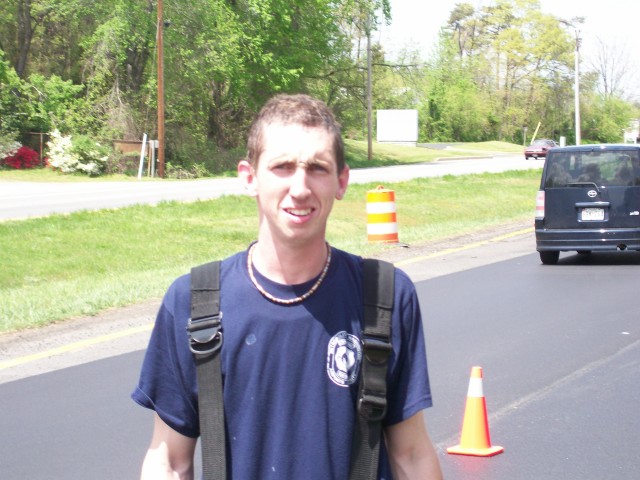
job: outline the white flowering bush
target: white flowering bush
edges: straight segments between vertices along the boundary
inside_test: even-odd
[[[72,152],[72,143],[71,136],[64,136],[57,130],[53,130],[50,135],[50,139],[47,143],[48,151],[48,162],[51,167],[64,173],[71,173],[76,172],[79,161],[78,156]]]
[[[58,130],[54,130],[50,135],[51,139],[47,144],[49,153],[49,166],[64,173],[82,173],[91,176],[97,176],[104,173],[108,164],[110,152],[109,148],[84,136],[78,136],[74,139],[70,136],[64,136]]]
[[[0,132],[0,160],[8,156],[15,154],[22,145],[14,139],[13,135],[6,133]]]

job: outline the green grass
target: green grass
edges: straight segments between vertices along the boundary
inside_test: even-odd
[[[168,202],[155,206],[139,206],[0,223],[0,331],[8,331],[43,325],[81,315],[91,315],[111,307],[126,305],[161,296],[171,281],[194,265],[216,258],[222,258],[247,246],[256,237],[257,217],[255,202],[250,197],[229,196],[214,200],[183,204]],[[395,190],[400,240],[409,244],[417,244],[472,232],[487,227],[532,217],[540,172],[534,170],[491,174],[419,179],[386,185]],[[369,255],[392,247],[382,244],[368,244],[366,237],[366,192],[378,184],[350,185],[344,200],[336,203],[329,225],[328,239],[335,246],[363,255]]]

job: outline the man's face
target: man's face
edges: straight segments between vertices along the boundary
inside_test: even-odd
[[[263,150],[259,158],[256,169],[251,168],[249,174],[245,176],[245,182],[250,193],[257,198],[260,214],[260,240],[269,238],[276,244],[282,242],[292,245],[308,244],[310,242],[324,242],[327,220],[332,208],[334,199],[341,199],[346,191],[349,173],[348,166],[338,175],[331,134],[322,128],[309,128],[298,125],[271,124],[266,127],[263,133]]]

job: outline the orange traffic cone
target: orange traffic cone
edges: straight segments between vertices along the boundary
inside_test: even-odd
[[[461,436],[460,444],[453,447],[447,448],[447,452],[453,454],[459,454],[477,456],[492,456],[504,452],[504,447],[491,445],[488,422],[485,398],[483,392],[483,376],[481,367],[472,366]]]

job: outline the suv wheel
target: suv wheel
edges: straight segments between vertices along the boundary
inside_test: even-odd
[[[559,256],[560,252],[558,251],[541,251],[539,252],[540,258],[542,263],[546,265],[553,265],[557,263],[559,259]]]

